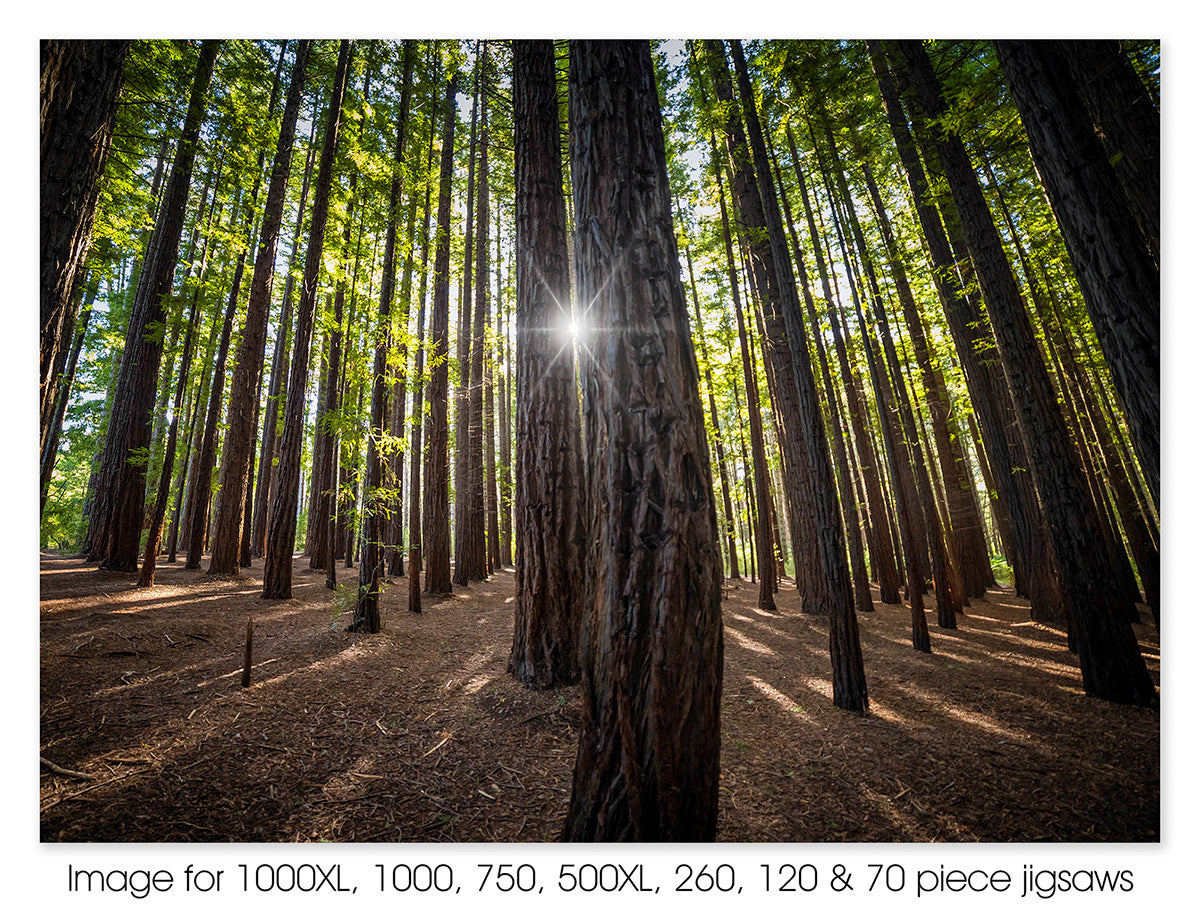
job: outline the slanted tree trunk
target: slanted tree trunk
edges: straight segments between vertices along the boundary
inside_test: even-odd
[[[1114,379],[1144,472],[1155,500],[1159,500],[1160,351],[1159,346],[1159,270],[1134,211],[1076,87],[1067,58],[1058,43],[1039,41],[998,41],[995,46],[1029,139],[1034,159],[1065,242],[1099,340]],[[1157,193],[1157,185],[1136,191]],[[1156,144],[1157,138],[1143,138],[1144,142]]]
[[[301,297],[298,305],[282,437],[280,442],[276,492],[273,497],[264,564],[263,599],[289,599],[291,595],[292,565],[295,542],[305,399],[310,348],[327,218],[333,166],[342,120],[342,103],[345,91],[350,55],[350,42],[344,39],[340,45],[338,62],[329,106],[318,174]]]
[[[721,528],[725,531],[731,577],[740,578],[733,533],[734,519],[721,429],[704,332],[698,292],[696,285],[690,250],[685,248],[685,257],[688,268],[689,282],[697,326],[695,336],[699,344],[704,364],[705,386],[708,398],[710,417],[714,430],[714,444],[717,466],[721,481],[722,506],[724,513]]]
[[[246,317],[231,384],[226,419],[226,433],[220,468],[220,481],[213,521],[213,535],[209,574],[236,574],[239,567],[241,521],[253,459],[252,446],[265,351],[267,325],[276,256],[296,128],[311,41],[302,40],[297,47],[270,177],[246,312]]]
[[[117,103],[121,89],[126,55],[130,44],[129,40],[42,40],[40,59],[40,413],[41,419],[40,446],[44,449],[56,402],[57,381],[54,372],[62,352],[71,345],[69,318],[89,245],[100,192],[100,181],[111,144]]]
[[[991,468],[1013,472],[990,477],[989,493],[998,496],[999,520],[1018,592],[1030,598],[1032,619],[1043,621],[1064,621],[1044,534],[1044,523],[1019,436],[1011,439],[1009,419],[1015,416],[990,324],[968,276],[959,273],[970,268],[955,215],[947,212],[945,223],[931,199],[929,186],[918,152],[900,106],[898,78],[908,76],[907,70],[894,71],[877,42],[868,43],[892,131],[933,265],[933,277],[964,374],[985,449],[979,452],[987,477]]]
[[[94,541],[93,552],[99,553],[102,567],[129,572],[136,570],[145,503],[146,458],[163,341],[162,335],[152,333],[165,322],[166,298],[172,287],[189,190],[208,89],[220,43],[206,40],[200,49],[179,146],[164,193],[130,316],[98,486],[106,498],[104,519],[91,521],[99,538]]]
[[[719,540],[695,363],[671,217],[665,150],[649,43],[627,41],[572,41],[570,58],[572,170],[578,240],[577,266],[581,302],[590,304],[587,327],[602,329],[583,368],[592,520],[590,531],[596,590],[583,634],[583,714],[572,796],[563,833],[564,840],[701,841],[715,837],[719,764],[719,712],[722,665]]]
[[[515,567],[516,584],[514,636],[507,669],[523,685],[541,689],[579,682],[579,635],[586,599],[584,593],[583,467],[579,409],[570,339],[570,287],[554,45],[548,41],[514,41],[514,117],[516,208],[516,464],[514,512],[516,526]]]
[[[726,264],[738,333],[751,439],[751,456],[753,461],[754,501],[758,514],[754,540],[756,565],[752,565],[751,579],[759,573],[759,609],[774,610],[775,570],[771,560],[770,524],[767,515],[770,504],[768,489],[768,473],[762,424],[761,401],[756,368],[751,356],[743,310],[722,179],[722,171],[714,139],[712,166],[717,181]]]
[[[807,549],[807,557],[797,557],[797,582],[801,581],[800,565],[813,566],[807,583],[814,592],[815,608],[828,616],[834,704],[845,710],[864,713],[869,706],[851,581],[834,476],[807,345],[803,317],[762,132],[740,42],[734,41],[731,45],[758,187],[768,246],[759,245],[760,302],[774,301],[784,320],[800,411],[797,435],[802,444],[804,469],[797,468],[802,501],[811,510],[797,515],[802,522],[810,515],[816,546]]]
[[[977,277],[992,320],[1000,352],[1059,568],[1062,599],[1069,606],[1068,621],[1074,625],[1085,692],[1115,702],[1149,705],[1157,701],[1157,693],[1132,630],[1129,601],[1112,591],[1095,507],[1086,492],[1081,470],[1071,453],[1069,437],[1018,288],[966,151],[957,133],[944,134],[936,143],[966,235]],[[918,90],[918,100],[929,118],[939,118],[947,108],[926,53],[918,41],[900,42]]]

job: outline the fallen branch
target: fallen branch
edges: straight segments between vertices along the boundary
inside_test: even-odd
[[[95,777],[90,774],[72,770],[61,767],[44,757],[40,757],[41,764],[51,772],[55,774],[87,781],[92,781]]]

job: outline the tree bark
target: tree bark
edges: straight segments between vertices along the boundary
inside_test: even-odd
[[[56,402],[57,382],[53,373],[61,353],[71,345],[69,318],[89,246],[100,193],[100,182],[111,144],[117,104],[122,82],[129,40],[43,40],[41,44],[40,101],[40,446],[44,448]]]
[[[585,41],[571,43],[570,77],[571,155],[578,244],[577,261],[581,302],[589,304],[587,327],[600,330],[583,365],[592,521],[590,531],[596,587],[583,635],[583,718],[571,800],[562,837],[567,840],[701,841],[715,838],[719,763],[719,713],[722,666],[719,540],[694,357],[672,223],[664,144],[649,43]]]
[[[998,41],[995,46],[1029,139],[1034,159],[1065,242],[1099,340],[1113,376],[1142,465],[1155,500],[1159,500],[1160,353],[1159,348],[1159,271],[1126,196],[1076,89],[1067,61],[1055,43],[1035,41]]]
[[[569,330],[570,312],[567,236],[554,47],[551,41],[514,42],[514,119],[516,202],[516,470],[514,498],[516,603],[513,641],[507,669],[519,681],[530,688],[545,689],[579,682],[579,636],[584,606],[584,534],[581,516],[583,477],[579,408]]]

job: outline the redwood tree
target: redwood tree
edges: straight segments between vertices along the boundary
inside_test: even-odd
[[[277,484],[273,500],[265,550],[263,598],[268,599],[290,599],[296,527],[305,398],[311,341],[327,220],[333,166],[342,120],[342,106],[349,67],[350,41],[342,40],[340,47],[322,146],[301,295],[296,312],[296,326],[276,478]]]
[[[576,223],[579,301],[588,305],[586,326],[597,330],[582,366],[590,495],[589,564],[595,579],[582,639],[583,711],[572,796],[562,837],[567,840],[711,840],[716,833],[722,643],[719,540],[698,379],[673,228],[661,119],[649,44],[635,41],[576,41],[570,47],[571,161]]]
[[[516,600],[514,634],[507,670],[528,687],[545,688],[579,681],[578,644],[583,602],[583,538],[581,505],[584,494],[579,409],[569,331],[570,311],[568,258],[554,45],[548,41],[514,41],[513,69],[516,211],[516,468],[514,504]]]

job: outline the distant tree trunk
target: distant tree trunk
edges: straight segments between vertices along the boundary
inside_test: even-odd
[[[277,488],[272,502],[264,565],[264,599],[289,599],[291,594],[292,565],[295,539],[305,400],[310,347],[319,277],[322,260],[333,166],[342,120],[342,102],[345,91],[350,53],[350,41],[342,40],[326,124],[317,181],[301,297],[297,308],[296,325],[277,475]]]
[[[768,473],[762,425],[761,396],[758,385],[757,371],[750,352],[742,305],[723,185],[721,177],[722,171],[714,141],[712,167],[717,180],[722,232],[726,258],[726,265],[738,332],[744,384],[746,388],[747,408],[751,438],[751,450],[755,505],[758,512],[755,545],[756,566],[752,566],[751,579],[759,572],[759,609],[774,610],[775,569],[771,562],[770,524],[767,515],[770,504],[768,489]]]
[[[498,416],[499,431],[498,490],[499,539],[500,566],[513,567],[512,512],[513,484],[512,477],[512,444],[511,389],[512,370],[508,370],[500,376]],[[505,367],[512,367],[505,308],[498,302],[497,307],[497,337],[500,349],[499,361]],[[502,298],[505,289],[501,274],[500,242],[502,237],[500,209],[497,205],[496,244],[497,248],[495,259],[498,297]]]
[[[590,534],[597,588],[583,634],[583,714],[573,790],[562,838],[579,841],[701,841],[715,838],[719,765],[719,714],[722,667],[719,541],[698,381],[672,224],[665,152],[650,49],[648,42],[571,42],[570,109],[580,301],[589,304],[588,326],[604,330],[583,370],[592,521]]]
[[[246,484],[253,465],[252,444],[265,352],[267,324],[278,243],[296,128],[311,41],[304,40],[298,43],[271,172],[246,310],[246,318],[231,382],[226,421],[226,433],[220,468],[220,482],[214,514],[210,574],[236,574],[239,567],[241,521],[247,490]]]
[[[584,590],[583,470],[579,407],[569,335],[569,272],[554,45],[548,41],[514,41],[513,65],[516,213],[516,402],[515,555],[516,583],[514,636],[507,669],[522,684],[539,690],[579,681],[578,644],[585,603]]]
[[[135,570],[145,507],[145,480],[152,411],[164,338],[153,331],[165,323],[166,298],[172,287],[191,179],[208,90],[220,42],[208,40],[201,45],[180,142],[149,247],[130,318],[106,441],[98,488],[105,493],[106,518],[92,523],[101,537],[92,550],[100,555],[102,567],[131,572]]]
[[[314,142],[319,121],[314,104],[308,148],[295,226],[291,239],[291,248],[271,366],[271,376],[268,392],[258,467],[259,473],[254,502],[254,519],[251,547],[252,556],[263,557],[265,550],[265,536],[270,509],[278,443],[278,424],[282,388],[289,375],[289,355],[291,343],[293,272],[297,263],[316,146]]]
[[[217,354],[200,452],[196,461],[195,486],[191,498],[190,531],[187,536],[188,550],[185,569],[199,569],[209,527],[209,507],[212,496],[212,475],[216,462],[218,426],[226,381],[225,372],[244,270],[252,219],[252,206],[245,209],[246,229],[246,247],[239,252],[231,285]]]
[[[62,428],[73,384],[79,356],[93,312],[92,307],[98,292],[99,280],[97,276],[85,295],[65,368],[57,382],[56,402],[48,433],[42,446],[40,458],[40,507],[43,512],[57,458]]]
[[[1018,288],[966,151],[956,133],[940,137],[938,148],[967,237],[977,277],[989,311],[1046,519],[1059,569],[1062,592],[1077,639],[1085,692],[1114,702],[1150,705],[1158,697],[1130,625],[1130,604],[1112,591],[1095,508],[1090,500],[1078,466],[1070,452],[1070,442]],[[925,50],[918,41],[900,42],[918,90],[920,103],[930,118],[940,117],[947,108]]]
[[[478,156],[476,180],[476,230],[473,242],[475,258],[474,315],[471,327],[470,382],[468,406],[467,497],[462,541],[455,544],[456,570],[461,567],[468,580],[486,580],[488,576],[488,560],[486,540],[487,519],[485,491],[484,444],[485,341],[490,323],[488,317],[488,232],[490,220],[488,210],[488,103],[485,78],[481,77]],[[484,43],[482,55],[478,65],[480,71],[486,74],[488,45]]]
[[[722,520],[722,527],[726,536],[731,577],[740,578],[733,533],[734,518],[719,417],[716,404],[711,372],[703,328],[703,322],[690,251],[688,248],[685,252],[685,258],[688,268],[689,280],[697,326],[695,336],[699,344],[704,362],[705,385],[708,398],[710,416],[714,429],[714,444],[717,466],[721,481],[722,506],[724,513]]]
[[[391,310],[394,293],[396,237],[411,95],[411,78],[413,63],[412,42],[405,42],[404,73],[391,180],[377,328],[375,332],[372,379],[371,421],[367,436],[366,481],[364,487],[364,534],[362,563],[359,567],[359,589],[354,615],[349,631],[376,633],[382,628],[379,607],[379,581],[384,559],[380,551],[385,521],[377,491],[383,486],[383,459],[378,441],[383,437],[388,394],[385,376],[390,339]]]
[[[471,337],[472,307],[471,292],[473,283],[474,261],[472,256],[476,233],[475,229],[477,138],[482,68],[476,64],[469,141],[463,280],[459,292],[460,299],[456,346],[458,376],[454,396],[455,419],[454,466],[454,496],[453,583],[465,587],[472,578],[479,579],[478,573],[472,571],[472,555],[469,545],[470,506],[472,491],[470,483],[471,445]]]
[[[1087,306],[1122,402],[1139,457],[1156,503],[1159,499],[1160,360],[1159,337],[1159,269],[1129,201],[1074,82],[1063,45],[1042,41],[997,41],[997,51],[1029,139],[1030,148],[1068,250]],[[1155,195],[1153,207],[1157,208],[1157,183],[1136,192]],[[1157,137],[1142,140],[1156,147]]]
[[[129,40],[42,40],[40,58],[40,406],[41,423],[40,446],[44,449],[56,402],[57,381],[53,372],[63,351],[71,345],[69,318],[89,245],[100,192],[100,183],[111,144],[117,103],[122,81]]]
[[[437,80],[436,75],[432,81],[434,88],[430,106],[429,125],[429,144],[426,161],[426,184],[422,236],[420,290],[418,297],[419,306],[415,332],[417,337],[413,377],[413,398],[411,430],[409,479],[410,483],[409,520],[408,607],[410,612],[421,613],[420,575],[422,570],[422,532],[421,467],[423,455],[422,442],[424,415],[425,345],[424,347],[429,252],[433,157],[437,128],[438,105],[436,96]]]
[[[447,83],[443,128],[433,285],[433,301],[430,319],[428,354],[430,377],[428,392],[429,409],[425,438],[427,449],[425,460],[423,495],[423,547],[425,554],[425,590],[432,595],[446,595],[452,592],[450,564],[448,419],[448,369],[446,361],[448,350],[451,192],[454,164],[453,143],[456,118],[455,105],[458,77],[457,71]]]

